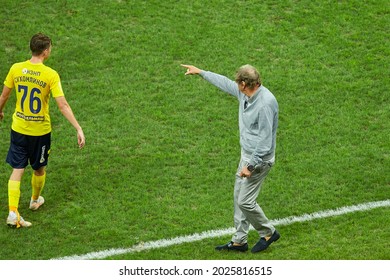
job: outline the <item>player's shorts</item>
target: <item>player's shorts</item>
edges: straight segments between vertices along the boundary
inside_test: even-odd
[[[11,131],[11,141],[9,150],[7,155],[6,162],[10,164],[12,168],[19,169],[23,169],[30,163],[31,167],[35,170],[47,165],[50,151],[51,137],[51,133],[41,136],[32,136],[21,134],[12,130]]]

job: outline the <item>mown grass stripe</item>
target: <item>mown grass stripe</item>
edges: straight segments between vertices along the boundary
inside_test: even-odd
[[[155,249],[199,241],[205,239],[218,237],[226,235],[233,234],[235,229],[233,228],[226,228],[228,229],[216,230],[212,230],[185,236],[181,236],[170,239],[164,239],[138,244],[129,248],[124,248],[110,249],[97,252],[93,252],[82,255],[76,255],[58,258],[55,260],[80,260],[103,259],[112,256],[130,253],[134,253],[151,249]],[[288,225],[299,222],[305,222],[325,218],[343,215],[350,213],[362,211],[368,211],[377,208],[390,206],[390,199],[387,200],[372,202],[349,206],[306,214],[299,216],[292,216],[280,219],[271,220],[275,226],[282,225]]]

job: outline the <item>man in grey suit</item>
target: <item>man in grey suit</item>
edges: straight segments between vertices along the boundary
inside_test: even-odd
[[[234,189],[234,223],[236,231],[229,243],[217,246],[216,250],[248,251],[247,237],[251,224],[261,237],[251,250],[254,253],[267,249],[271,243],[277,241],[281,236],[268,219],[256,201],[263,182],[275,162],[276,134],[278,123],[278,104],[276,98],[267,88],[262,85],[259,73],[252,65],[245,65],[239,68],[234,81],[224,76],[208,71],[203,70],[191,65],[181,65],[187,69],[185,75],[200,75],[207,81],[223,91],[236,97],[239,102],[239,122],[241,153],[241,159],[236,174],[236,179]]]

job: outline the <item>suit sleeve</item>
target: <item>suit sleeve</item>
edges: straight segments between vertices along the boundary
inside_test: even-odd
[[[218,74],[208,71],[202,71],[200,74],[204,79],[215,86],[221,90],[238,98],[239,98],[239,91],[237,83],[222,75]]]
[[[259,131],[256,148],[252,154],[250,161],[250,164],[255,166],[261,164],[265,155],[269,154],[272,148],[273,134],[273,126],[274,114],[272,110],[269,106],[264,106],[259,112]]]

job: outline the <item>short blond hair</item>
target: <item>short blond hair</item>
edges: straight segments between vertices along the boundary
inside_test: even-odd
[[[242,66],[238,69],[236,73],[235,80],[238,83],[245,82],[246,86],[251,89],[255,88],[255,86],[260,85],[261,85],[261,80],[260,75],[257,69],[251,65],[247,64]]]

